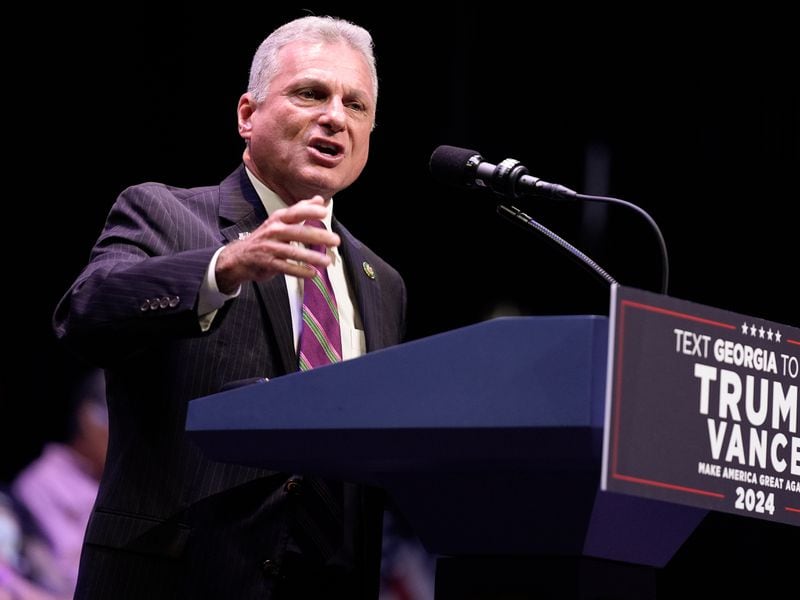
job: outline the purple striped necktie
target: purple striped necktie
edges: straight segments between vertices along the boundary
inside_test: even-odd
[[[338,309],[333,290],[326,270],[314,269],[317,271],[311,279],[305,279],[302,312],[302,327],[299,345],[299,367],[302,371],[342,361],[342,350]],[[320,221],[306,221],[307,225],[324,229],[325,225]],[[326,248],[322,245],[310,245],[311,249],[325,254]]]

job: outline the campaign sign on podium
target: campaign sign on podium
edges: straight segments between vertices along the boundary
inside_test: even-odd
[[[800,382],[800,329],[636,289],[613,286],[609,326],[608,379],[604,436],[602,489],[800,526],[800,443],[798,393]]]

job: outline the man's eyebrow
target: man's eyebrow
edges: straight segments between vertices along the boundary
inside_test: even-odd
[[[326,81],[318,77],[304,76],[290,82],[290,86],[295,87],[306,85],[311,85],[320,84],[325,85],[328,83]]]
[[[322,78],[310,76],[305,76],[295,80],[288,84],[286,89],[293,90],[309,87],[319,87],[330,88],[330,82]],[[345,96],[356,99],[367,104],[371,104],[369,91],[358,87],[345,88]]]

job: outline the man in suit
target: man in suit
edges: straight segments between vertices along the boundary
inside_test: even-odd
[[[106,368],[110,431],[107,463],[85,540],[76,598],[377,598],[382,506],[374,489],[209,461],[184,433],[188,400],[218,391],[226,383],[258,377],[273,378],[297,370],[304,283],[319,269],[328,273],[338,307],[342,358],[346,359],[400,342],[404,331],[405,287],[398,273],[354,237],[332,216],[333,196],[356,180],[366,163],[377,98],[377,81],[370,34],[356,25],[328,17],[303,17],[278,28],[259,46],[252,63],[249,87],[238,103],[238,129],[245,142],[242,165],[217,186],[181,189],[151,182],[124,190],[114,205],[87,265],[55,310],[54,325],[57,335],[81,356]],[[326,246],[324,254],[308,248],[313,244]],[[307,225],[310,220],[325,222],[324,228]]]

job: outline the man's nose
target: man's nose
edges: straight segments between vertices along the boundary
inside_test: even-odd
[[[324,110],[320,118],[319,123],[329,128],[334,132],[338,132],[345,128],[346,120],[345,113],[345,109],[341,98],[337,96],[331,96],[328,101],[324,106]]]

